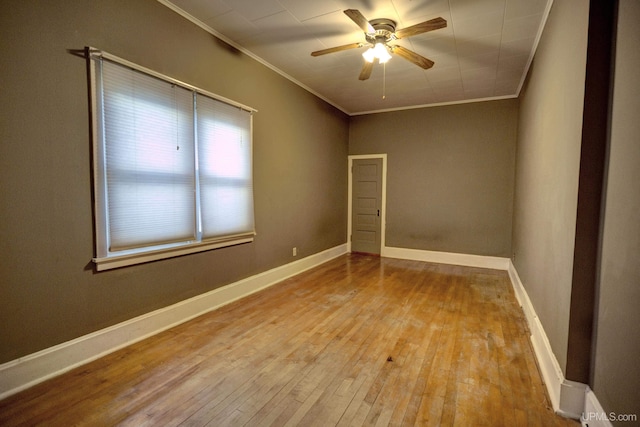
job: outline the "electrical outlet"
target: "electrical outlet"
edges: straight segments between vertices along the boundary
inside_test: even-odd
[[[295,247],[293,247],[292,254],[294,257],[297,256],[297,248]]]

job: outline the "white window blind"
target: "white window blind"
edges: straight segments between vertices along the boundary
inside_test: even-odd
[[[253,229],[253,202],[252,198],[250,126],[249,117],[236,108],[207,98],[199,99],[197,110],[198,114],[197,124],[198,142],[199,177],[202,213],[202,233],[204,239],[219,237],[228,234],[241,234]]]
[[[114,251],[160,244],[194,240],[196,235],[194,148],[193,112],[193,95],[190,91],[106,61],[103,65],[104,144],[105,148],[110,251]]]
[[[94,176],[96,191],[96,262],[100,270],[251,241],[254,233],[252,170],[252,112],[210,96],[197,89],[141,68],[136,70],[130,64],[103,58],[106,54],[90,55],[93,61],[94,129]]]

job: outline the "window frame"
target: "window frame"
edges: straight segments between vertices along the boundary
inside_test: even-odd
[[[253,242],[255,234],[255,219],[253,219],[253,231],[240,234],[227,235],[207,240],[202,240],[200,224],[196,225],[196,239],[192,241],[163,244],[127,250],[109,251],[107,185],[105,156],[104,123],[100,117],[102,113],[102,98],[97,95],[102,90],[101,83],[97,76],[97,64],[101,61],[108,61],[161,80],[169,84],[179,86],[192,92],[195,100],[198,95],[241,109],[249,114],[248,126],[249,150],[248,156],[251,190],[253,181],[253,115],[257,110],[229,99],[198,88],[92,47],[85,47],[89,77],[90,93],[92,152],[92,167],[95,253],[92,259],[97,271],[101,271],[204,251],[240,244]],[[195,153],[194,166],[196,175],[198,174],[197,155]],[[200,192],[199,183],[197,179],[193,191]],[[252,217],[254,199],[251,194]],[[194,152],[197,152],[197,142],[194,141]],[[199,212],[195,223],[200,223]],[[192,125],[197,128],[197,119]],[[198,199],[198,210],[200,204]]]

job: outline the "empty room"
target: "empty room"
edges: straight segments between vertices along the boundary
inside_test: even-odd
[[[335,0],[316,2],[309,0],[1,0],[0,13],[0,425],[342,425],[587,425],[637,425],[640,411],[640,262],[640,85],[636,79],[640,61],[640,3],[634,0]]]

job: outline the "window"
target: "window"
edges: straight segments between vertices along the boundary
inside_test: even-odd
[[[252,171],[252,114],[253,110],[98,51],[88,49],[91,62],[91,75],[93,103],[96,252],[95,262],[98,270],[102,270],[252,241],[254,234]]]

